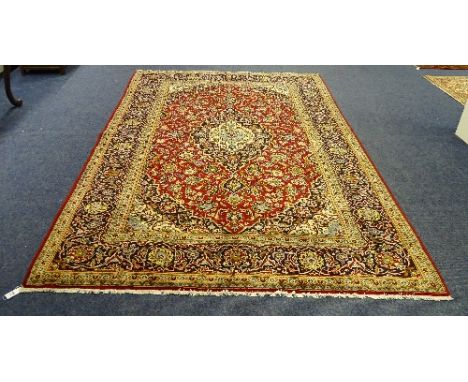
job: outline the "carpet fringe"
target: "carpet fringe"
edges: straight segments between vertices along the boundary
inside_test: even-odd
[[[8,300],[12,298],[22,292],[24,288],[22,286],[18,286],[12,290],[4,295],[2,299],[4,300]]]
[[[412,295],[394,294],[374,294],[352,293],[322,293],[318,292],[308,293],[301,293],[282,291],[253,292],[228,290],[214,291],[180,290],[152,290],[112,289],[63,288],[54,289],[50,288],[32,288],[18,287],[5,295],[3,299],[9,299],[19,294],[26,293],[33,293],[42,292],[46,293],[91,294],[123,294],[146,295],[177,295],[200,296],[252,296],[263,297],[267,296],[272,297],[307,298],[323,298],[327,297],[373,299],[402,300],[419,300],[442,301],[454,300],[451,296]]]

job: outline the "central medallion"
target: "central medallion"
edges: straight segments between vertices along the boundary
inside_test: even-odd
[[[209,139],[213,144],[217,145],[220,151],[224,151],[231,154],[235,154],[254,142],[255,138],[255,134],[249,129],[235,121],[228,121],[221,124],[217,127],[210,130],[209,135]]]
[[[217,115],[207,120],[200,126],[192,131],[192,138],[205,154],[209,155],[215,158],[225,166],[230,172],[235,172],[252,159],[258,155],[264,150],[271,138],[270,133],[258,123],[247,116],[239,114],[233,108],[228,108]]]

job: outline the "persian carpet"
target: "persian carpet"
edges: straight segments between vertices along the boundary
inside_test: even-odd
[[[427,69],[444,70],[468,70],[468,65],[417,65],[417,68],[427,70]]]
[[[468,76],[433,76],[427,75],[423,76],[434,85],[462,104],[465,105],[468,100]]]
[[[318,74],[216,72],[137,71],[37,254],[23,282],[23,291],[221,294],[322,296],[327,295],[356,297],[450,299],[449,292],[429,255],[399,208]]]

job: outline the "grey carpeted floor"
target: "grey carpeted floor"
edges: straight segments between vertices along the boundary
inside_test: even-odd
[[[467,75],[467,72],[417,71],[414,67],[386,66],[339,66],[305,67],[263,66],[259,67],[173,67],[169,69],[191,69],[318,72],[325,78],[343,111],[367,149],[404,210],[424,241],[453,294],[454,300],[439,302],[428,301],[325,298],[245,297],[208,297],[132,295],[21,294],[8,301],[0,301],[0,315],[36,315],[119,315],[123,314],[236,315],[466,315],[468,311],[468,146],[454,136],[454,132],[462,111],[460,104],[422,78],[422,74],[449,75]],[[6,293],[20,283],[33,256],[101,131],[119,99],[126,83],[135,68],[119,66],[68,67],[67,75],[46,74],[22,76],[15,70],[12,80],[15,94],[24,100],[24,107],[12,109],[1,92],[0,99],[0,294]]]

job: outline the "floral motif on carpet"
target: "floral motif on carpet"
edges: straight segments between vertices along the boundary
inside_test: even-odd
[[[449,298],[448,290],[422,244],[398,207],[318,74],[143,71],[137,71],[38,253],[24,282],[24,288],[33,291],[92,291],[166,293],[325,295],[393,297]]]
[[[463,105],[467,104],[468,98],[468,76],[433,76],[428,75],[423,76],[434,85],[462,104]]]

